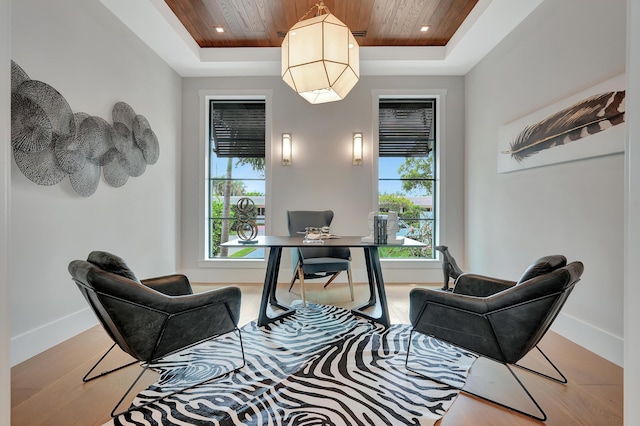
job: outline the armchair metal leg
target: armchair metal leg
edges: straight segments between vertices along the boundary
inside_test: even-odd
[[[541,421],[546,421],[548,417],[539,404],[535,399],[517,376],[511,367],[507,364],[503,364],[508,370],[524,392],[525,392],[529,399],[536,407],[540,414],[540,416],[527,412],[523,411],[511,406],[502,403],[479,394],[461,389],[461,391],[471,395],[507,409],[513,411],[517,412],[531,418]]]
[[[150,400],[140,405],[132,406],[124,411],[116,412],[119,407],[143,375],[150,367],[150,363],[145,363],[142,370],[116,404],[111,412],[111,417],[115,417],[133,410],[148,406],[158,401],[193,388],[211,381],[230,373],[237,371],[245,367],[246,363],[244,348],[242,338],[241,330],[237,326],[234,330],[238,332],[240,345],[240,349],[242,356],[242,364],[234,369],[216,376],[204,380],[192,385],[172,392]],[[220,337],[219,335],[214,338]]]
[[[477,393],[465,390],[464,386],[460,387],[442,381],[425,375],[424,374],[409,367],[409,358],[412,338],[414,330],[412,329],[410,333],[405,362],[405,367],[408,371],[430,380],[449,386],[467,394],[471,395],[512,411],[516,412],[531,418],[541,421],[546,421],[548,417],[541,407],[508,364],[504,363],[499,363],[505,366],[539,412],[539,415],[534,414],[520,410],[516,408],[502,403],[484,396]]]
[[[110,370],[101,373],[94,376],[90,377],[89,376],[106,357],[116,345],[115,342],[89,370],[82,379],[85,383],[104,376],[132,365],[137,363],[140,361],[135,360]]]
[[[556,371],[561,378],[554,377],[521,365],[519,364],[513,364],[519,368],[549,379],[558,383],[567,384],[568,380],[558,368],[542,350],[536,345],[535,347],[545,359],[550,366]]]

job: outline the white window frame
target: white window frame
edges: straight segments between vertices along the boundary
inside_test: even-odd
[[[272,221],[270,213],[270,200],[272,196],[272,142],[272,104],[273,90],[199,90],[200,118],[200,137],[199,152],[204,154],[202,159],[199,163],[199,198],[200,202],[199,211],[199,253],[198,266],[205,268],[247,268],[256,269],[265,267],[269,252],[265,249],[265,259],[252,259],[208,258],[209,229],[207,225],[208,211],[209,187],[206,183],[209,177],[209,145],[210,123],[209,104],[211,100],[264,100],[265,106],[265,233],[269,234],[272,226]]]
[[[372,131],[373,139],[372,154],[373,189],[373,200],[375,200],[374,210],[378,211],[379,189],[379,105],[380,99],[391,99],[396,98],[413,99],[436,98],[436,131],[435,142],[436,146],[434,159],[435,171],[435,204],[437,208],[434,225],[435,234],[434,247],[441,241],[446,241],[446,182],[440,178],[445,175],[446,143],[442,143],[446,140],[446,89],[405,89],[401,90],[386,89],[382,90],[372,90],[373,105],[372,120]],[[409,268],[416,269],[432,269],[441,268],[441,261],[437,253],[434,259],[413,258],[403,259],[379,259],[386,269],[399,269]]]

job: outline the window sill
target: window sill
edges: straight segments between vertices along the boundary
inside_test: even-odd
[[[253,269],[257,269],[264,268],[266,264],[266,259],[205,259],[198,261],[198,267],[203,268],[213,268],[232,269],[236,269],[240,267],[244,268]]]
[[[205,259],[198,261],[198,268],[210,268],[235,269],[239,268],[258,269],[265,268],[266,264],[266,259]],[[381,259],[380,261],[383,268],[394,269],[441,269],[441,261],[436,259]]]
[[[382,259],[380,260],[382,268],[395,269],[440,269],[442,266],[442,262],[437,259]]]

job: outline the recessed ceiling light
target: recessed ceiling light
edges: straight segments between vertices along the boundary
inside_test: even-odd
[[[219,26],[217,27],[215,27],[215,31],[219,33],[223,33],[224,32],[224,28]]]
[[[425,32],[429,30],[429,26],[422,26],[420,30],[421,32]]]

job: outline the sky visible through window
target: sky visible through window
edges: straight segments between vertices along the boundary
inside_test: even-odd
[[[246,188],[246,191],[252,193],[264,193],[264,181],[243,180],[244,179],[263,179],[264,177],[262,173],[253,170],[250,165],[240,165],[236,166],[237,160],[234,159],[233,179],[242,180]],[[404,162],[404,158],[389,157],[379,158],[379,177],[382,179],[386,178],[395,179],[399,179],[398,170],[399,166]],[[379,181],[379,188],[380,193],[394,194],[399,192],[403,192],[400,181]],[[212,158],[212,176],[218,177],[222,177],[226,176],[227,158]]]
[[[265,184],[263,180],[249,180],[252,179],[264,179],[264,173],[260,171],[254,171],[250,164],[237,165],[238,160],[234,158],[233,161],[233,167],[232,178],[243,182],[248,193],[260,193],[264,194],[264,190]],[[211,158],[211,176],[216,177],[225,177],[227,168],[227,158],[217,158],[214,153]]]
[[[404,163],[405,159],[404,157],[381,157],[379,160],[379,179],[399,179],[397,180],[379,180],[378,185],[380,195],[381,194],[405,194],[406,192],[402,187],[402,182],[399,180],[400,176],[398,172],[399,167]],[[417,193],[406,194],[406,195],[413,196],[420,196],[429,195],[431,194]]]

